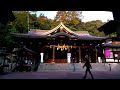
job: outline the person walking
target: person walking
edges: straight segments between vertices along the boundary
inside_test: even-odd
[[[88,71],[91,76],[93,80],[94,78],[90,70],[91,68],[92,70],[92,67],[88,58],[88,55],[86,55],[85,59],[86,57],[86,61],[83,67],[83,68],[86,67],[85,75],[83,79],[85,79],[87,75]]]

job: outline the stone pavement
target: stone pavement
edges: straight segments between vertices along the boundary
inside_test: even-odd
[[[0,75],[0,79],[83,79],[83,78],[85,74],[85,72],[83,71],[74,71],[76,72],[68,71],[43,71],[39,72],[11,72],[7,74],[3,75]],[[116,71],[92,71],[92,73],[94,77],[94,79],[120,79],[120,72]],[[91,79],[91,77],[89,73],[88,74],[86,79]]]

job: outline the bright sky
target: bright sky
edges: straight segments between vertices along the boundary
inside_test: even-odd
[[[83,18],[82,21],[84,22],[96,20],[102,20],[103,22],[107,22],[107,20],[113,20],[113,17],[112,12],[106,11],[82,11]],[[37,11],[37,16],[38,16],[42,13],[46,16],[51,19],[54,19],[55,15],[56,15],[57,11]]]

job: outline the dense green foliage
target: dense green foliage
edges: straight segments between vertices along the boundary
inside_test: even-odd
[[[94,21],[83,23],[83,27],[85,31],[86,29],[91,35],[96,36],[104,36],[104,32],[100,32],[96,29],[98,28],[104,24],[106,23],[104,23],[100,20],[95,20],[97,21]]]
[[[31,14],[31,12],[25,11],[13,11],[14,14],[16,19],[12,22],[7,23],[7,25],[4,25],[0,24],[0,45],[3,46],[8,46],[12,45],[13,41],[14,42],[12,38],[11,37],[11,33],[26,33],[31,29],[37,29],[46,30],[50,30],[57,26],[60,22],[62,22],[69,28],[74,31],[88,31],[91,35],[98,36],[102,36],[106,35],[102,32],[100,32],[96,29],[98,28],[104,24],[105,24],[105,23],[99,20],[88,22],[82,22],[82,12],[74,11],[58,11],[55,18],[53,19],[55,20],[50,19],[45,16],[43,15],[45,14],[40,14],[37,18],[37,15],[35,14]],[[113,33],[112,35],[114,35]]]

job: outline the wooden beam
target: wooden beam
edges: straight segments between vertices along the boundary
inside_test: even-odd
[[[55,46],[53,46],[53,57],[52,55],[53,59],[53,63],[54,63],[55,55]]]

